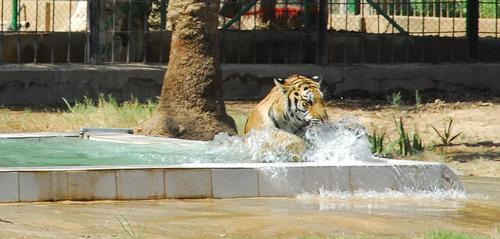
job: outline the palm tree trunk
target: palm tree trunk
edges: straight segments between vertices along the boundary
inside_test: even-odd
[[[222,97],[222,79],[220,65],[218,58],[219,47],[217,36],[218,17],[217,15],[219,4],[218,0],[170,0],[168,10],[168,16],[172,29],[171,47],[168,66],[164,79],[159,106],[152,119],[144,123],[139,129],[140,133],[154,135],[162,135],[181,138],[206,140],[210,139],[219,132],[227,132],[235,135],[235,124],[232,118],[226,114],[224,103]]]

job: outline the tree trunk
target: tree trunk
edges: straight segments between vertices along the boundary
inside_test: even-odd
[[[222,99],[222,78],[218,56],[219,48],[217,36],[218,17],[217,15],[219,4],[218,0],[170,0],[168,8],[168,16],[172,29],[171,47],[168,66],[164,79],[159,105],[152,119],[146,122],[137,130],[142,134],[159,135],[189,139],[209,140],[219,132],[227,132],[235,135],[235,124],[232,118],[226,114],[224,103]]]

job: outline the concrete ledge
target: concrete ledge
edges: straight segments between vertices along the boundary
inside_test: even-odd
[[[383,94],[392,89],[422,90],[429,89],[439,89],[451,92],[457,92],[471,90],[479,90],[500,95],[500,83],[497,79],[500,74],[500,64],[462,64],[381,64],[335,65],[321,66],[310,64],[291,65],[271,64],[226,64],[221,66],[224,80],[224,98],[228,100],[248,100],[259,99],[266,95],[274,84],[272,78],[277,77],[286,77],[293,74],[322,75],[325,79],[325,85],[328,90],[327,95],[340,94],[354,90],[367,92],[373,94]],[[160,93],[166,67],[157,65],[105,65],[93,66],[81,64],[66,64],[50,65],[27,64],[23,65],[0,65],[0,105],[64,105],[63,98],[71,102],[82,99],[84,95],[91,98],[96,98],[101,94],[114,96],[118,101],[124,101],[133,96],[141,100],[156,98]]]
[[[267,164],[251,165],[240,164],[216,165],[198,165],[178,167],[174,166],[168,167],[153,166],[125,168],[121,167],[105,168],[61,167],[51,169],[25,168],[2,168],[0,172],[0,202],[22,202],[72,200],[124,200],[178,198],[224,198],[247,197],[291,197],[305,193],[318,195],[321,191],[344,192],[369,191],[379,192],[394,191],[433,191],[463,190],[462,186],[451,170],[442,164],[430,163],[412,163],[396,160],[389,160],[381,165],[328,165],[313,163],[297,165],[288,164],[274,165]]]
[[[6,133],[0,134],[0,139],[13,139],[34,138],[43,138],[62,137],[79,137],[79,133],[77,132],[61,133],[41,132],[37,132],[39,133]]]

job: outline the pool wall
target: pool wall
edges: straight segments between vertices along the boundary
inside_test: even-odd
[[[282,164],[277,165],[259,164],[219,164],[181,165],[174,167],[115,167],[111,168],[99,167],[4,168],[0,168],[0,202],[19,202],[77,200],[123,200],[179,198],[223,198],[246,197],[290,197],[305,193],[318,194],[321,190],[339,192],[371,191],[382,192],[389,190],[394,191],[407,191],[462,190],[462,186],[454,174],[444,165],[436,163],[418,163],[398,160],[385,165],[320,165],[316,163]]]

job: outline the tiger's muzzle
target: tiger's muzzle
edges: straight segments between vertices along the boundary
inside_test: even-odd
[[[319,119],[312,119],[307,123],[311,126],[319,126],[324,125],[328,122],[328,118],[323,118]]]

